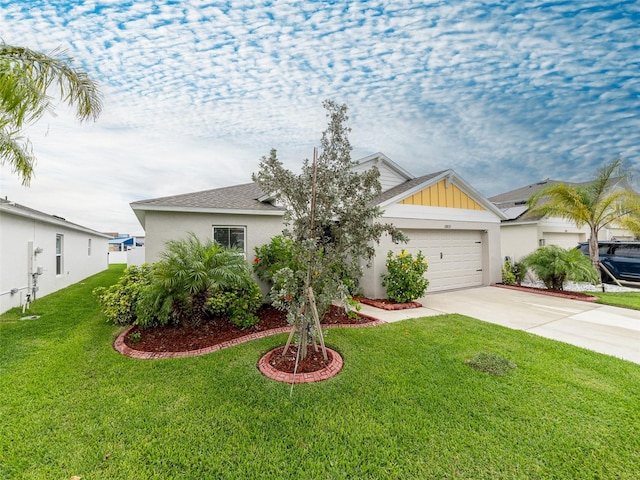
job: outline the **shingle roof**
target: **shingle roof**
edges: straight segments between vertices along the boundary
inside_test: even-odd
[[[269,211],[278,211],[282,209],[269,203],[261,202],[257,199],[265,194],[256,183],[248,183],[209,190],[133,202],[130,206],[143,208],[146,206],[155,207],[192,208],[203,209],[246,210]]]
[[[153,207],[160,207],[210,209],[271,211],[279,211],[284,209],[265,202],[257,200],[265,194],[255,182],[209,190],[133,202],[132,207],[142,209],[146,206]],[[441,171],[409,180],[380,194],[375,201],[376,205],[382,203],[438,176],[447,170]]]
[[[41,221],[53,224],[62,225],[66,226],[66,227],[108,238],[108,235],[105,234],[84,226],[71,222],[60,216],[49,214],[3,198],[0,198],[0,211],[20,216],[39,219]]]
[[[525,203],[533,194],[550,185],[557,184],[562,182],[555,180],[546,179],[546,180],[518,188],[514,190],[497,195],[489,198],[490,201],[500,208],[504,209],[505,208],[511,207]]]
[[[548,186],[562,183],[575,186],[580,185],[585,185],[592,182],[573,183],[575,182],[566,182],[555,180],[548,179],[491,197],[488,199],[508,216],[507,222],[523,220],[532,221],[540,220],[544,216],[540,215],[530,215],[528,212],[529,209],[526,203],[529,198],[540,190]]]
[[[438,172],[411,179],[384,192],[379,195],[375,200],[375,204],[381,204],[393,198],[438,176],[448,170],[444,170]]]

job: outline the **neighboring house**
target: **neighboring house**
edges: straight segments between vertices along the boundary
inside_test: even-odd
[[[581,242],[587,241],[589,236],[589,226],[578,227],[572,221],[556,217],[549,217],[545,218],[528,214],[527,200],[535,193],[550,185],[561,183],[572,185],[585,185],[590,182],[580,184],[547,179],[542,181],[488,198],[497,207],[502,211],[507,218],[501,224],[501,250],[503,258],[508,257],[516,261],[536,250],[539,246],[552,245],[557,245],[563,248],[574,248]],[[599,231],[599,240],[632,240],[635,236],[629,231],[612,225],[608,225]]]
[[[422,250],[429,262],[429,269],[426,275],[430,282],[428,292],[490,284],[501,280],[500,221],[506,217],[491,203],[450,169],[416,178],[384,155],[379,153],[361,159],[355,170],[361,171],[374,167],[378,167],[383,191],[377,202],[384,212],[381,221],[393,224],[411,238],[407,245],[394,245],[388,237],[384,237],[377,248],[377,255],[370,270],[360,279],[364,294],[371,297],[385,297],[385,292],[381,284],[381,274],[386,273],[386,257],[389,250],[400,252],[403,248],[412,253]],[[272,203],[272,196],[264,194],[256,184],[252,183],[217,189],[135,202],[131,206],[145,230],[146,238],[146,262],[157,262],[167,240],[184,238],[187,232],[193,232],[201,238],[212,238],[224,245],[238,247],[245,252],[248,261],[253,260],[254,248],[269,242],[272,237],[281,233],[283,226],[283,209]]]
[[[135,246],[135,241],[134,237],[124,236],[116,236],[118,237],[108,239],[109,247],[109,252],[124,252],[131,249]]]
[[[144,236],[133,236],[126,234],[110,233],[106,233],[109,237],[109,264],[127,264],[127,266],[136,265],[141,265],[144,261],[144,244],[145,240]]]
[[[41,212],[0,198],[0,313],[14,307],[24,305],[27,301],[44,296],[106,269],[108,265],[108,236],[85,227],[71,223],[60,217]]]

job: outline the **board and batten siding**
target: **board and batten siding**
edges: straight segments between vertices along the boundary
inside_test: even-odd
[[[482,206],[453,183],[448,183],[446,179],[442,179],[441,181],[422,190],[399,202],[404,205],[415,205],[454,208],[474,210],[486,210]]]

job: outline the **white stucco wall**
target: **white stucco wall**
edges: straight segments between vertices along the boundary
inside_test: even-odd
[[[108,237],[87,229],[78,229],[63,221],[54,220],[50,222],[33,217],[19,216],[3,210],[0,213],[0,313],[24,303],[33,285],[31,271],[36,271],[38,267],[42,267],[42,275],[37,275],[37,287],[36,298],[42,297],[104,270],[108,267]],[[56,275],[56,234],[63,234],[62,253],[62,272]],[[12,289],[17,289],[16,293],[10,294]],[[91,250],[89,253],[89,242],[91,242]]]
[[[515,223],[504,223],[501,228],[502,258],[509,257],[517,261],[536,250],[540,245],[540,239],[544,239],[546,245],[557,245],[563,248],[573,248],[580,242],[588,241],[589,231],[587,226],[579,228],[567,220],[556,218],[549,218],[538,221]]]
[[[255,247],[269,242],[272,237],[281,233],[283,226],[281,216],[257,215],[172,212],[148,210],[145,214],[146,251],[145,262],[152,263],[159,260],[168,240],[185,238],[188,232],[193,232],[201,239],[212,239],[212,226],[246,226],[247,262],[253,261]],[[380,221],[390,222],[402,229],[447,229],[472,230],[482,232],[483,252],[483,284],[488,285],[501,280],[500,225],[498,216],[488,211],[476,211],[446,208],[418,207],[411,205],[395,205],[387,209],[392,214],[387,214]],[[386,295],[381,285],[381,275],[386,269],[385,263],[387,251],[393,246],[390,238],[383,238],[377,250],[378,254],[374,261],[372,268],[366,271],[361,283],[365,295],[379,297]],[[431,219],[427,220],[415,218],[429,213]],[[265,286],[261,285],[266,293]]]
[[[465,230],[478,231],[482,233],[483,260],[483,285],[488,285],[501,281],[501,267],[502,263],[500,245],[500,224],[497,216],[491,216],[489,212],[457,211],[463,209],[435,209],[431,207],[422,207],[425,211],[432,210],[432,213],[437,212],[435,216],[440,217],[441,210],[451,210],[450,217],[468,218],[468,220],[419,219],[413,218],[383,217],[382,222],[391,223],[401,230],[439,230],[446,231]],[[381,283],[381,275],[386,272],[386,256],[388,251],[398,249],[389,236],[383,236],[377,250],[379,253],[373,261],[371,268],[366,269],[361,282],[361,286],[365,295],[374,298],[386,298],[386,292]],[[406,210],[408,215],[413,215],[417,211],[417,206],[407,206]],[[388,210],[397,214],[402,211],[403,206],[396,206]],[[474,215],[480,217],[474,220]],[[427,271],[425,277],[429,276]]]
[[[165,245],[168,240],[177,240],[185,238],[189,232],[193,232],[200,238],[204,240],[213,238],[213,226],[246,226],[246,242],[247,260],[252,261],[254,257],[254,248],[269,242],[272,237],[281,233],[283,226],[281,216],[268,215],[243,215],[177,212],[147,211],[145,221],[146,242],[145,247],[145,262],[150,263],[158,261],[161,254],[165,249]]]

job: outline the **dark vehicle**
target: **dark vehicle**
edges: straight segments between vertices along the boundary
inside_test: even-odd
[[[640,241],[601,241],[599,244],[599,255],[601,264],[621,283],[630,282],[637,283],[640,287]],[[589,257],[589,247],[588,242],[579,243],[578,249]],[[608,274],[603,270],[602,273],[602,281],[609,283],[614,283]]]

